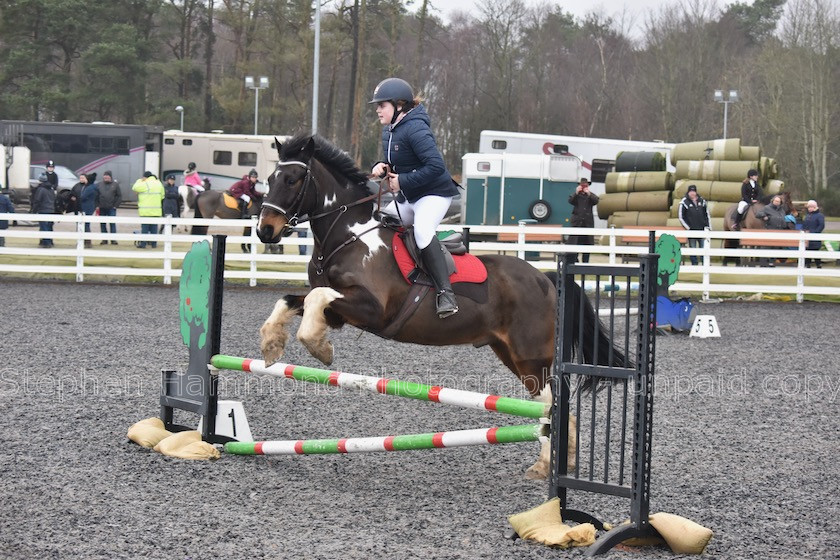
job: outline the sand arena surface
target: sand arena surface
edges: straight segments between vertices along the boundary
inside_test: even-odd
[[[177,288],[44,283],[3,282],[2,324],[6,333],[0,374],[4,451],[0,458],[0,557],[7,558],[507,558],[581,557],[582,551],[551,551],[540,545],[502,539],[507,516],[543,502],[547,486],[522,476],[539,451],[536,443],[401,453],[295,457],[224,457],[217,462],[186,462],[144,450],[125,440],[126,429],[135,421],[158,414],[160,368],[184,368],[188,356],[179,338]],[[699,306],[700,313],[716,315],[724,338],[657,337],[651,510],[681,514],[715,530],[705,558],[824,558],[836,556],[840,541],[835,527],[840,384],[837,326],[840,308],[834,304],[727,303]],[[261,439],[369,436],[484,427],[527,421],[488,413],[265,377],[249,377],[223,372],[222,395],[244,401],[253,434]],[[334,369],[512,396],[524,396],[524,390],[488,348],[429,348],[388,342],[350,327],[331,334],[337,348]],[[280,292],[239,288],[226,290],[222,340],[223,353],[258,358],[257,331]],[[570,491],[570,506],[618,523],[627,517],[629,501]],[[650,549],[640,553],[613,551],[607,558],[674,558],[668,550]],[[293,338],[284,361],[319,366]]]

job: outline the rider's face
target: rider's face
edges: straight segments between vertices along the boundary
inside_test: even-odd
[[[390,124],[393,118],[395,110],[394,105],[388,101],[378,102],[376,107],[376,111],[380,124],[385,125]]]

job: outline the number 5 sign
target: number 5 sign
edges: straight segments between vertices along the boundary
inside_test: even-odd
[[[695,319],[690,334],[691,337],[707,338],[714,337],[721,337],[716,320],[714,315],[698,315]]]

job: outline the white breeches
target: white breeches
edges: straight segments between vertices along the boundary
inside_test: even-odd
[[[246,206],[250,201],[251,200],[250,196],[246,194],[242,194],[239,198],[245,202]]]
[[[445,216],[451,204],[452,198],[433,195],[427,195],[412,203],[408,202],[398,203],[395,199],[382,212],[395,216],[399,215],[406,226],[414,225],[414,238],[419,249],[423,249],[428,246],[435,235],[437,228]],[[397,205],[399,209],[399,214],[397,214]]]
[[[740,213],[742,216],[750,204],[745,201],[741,200],[738,204],[737,211],[739,215]]]

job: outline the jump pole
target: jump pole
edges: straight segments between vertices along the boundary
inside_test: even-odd
[[[550,412],[550,404],[534,401],[454,389],[386,378],[348,373],[281,363],[266,366],[264,361],[218,354],[211,357],[211,365],[217,369],[256,373],[332,386],[434,402],[467,408],[487,410],[525,418],[542,419],[546,422]]]
[[[337,454],[418,450],[511,443],[543,440],[547,438],[548,425],[543,424],[508,426],[488,428],[393,436],[331,439],[297,440],[250,442],[229,442],[225,444],[225,453],[239,455],[286,455]]]

